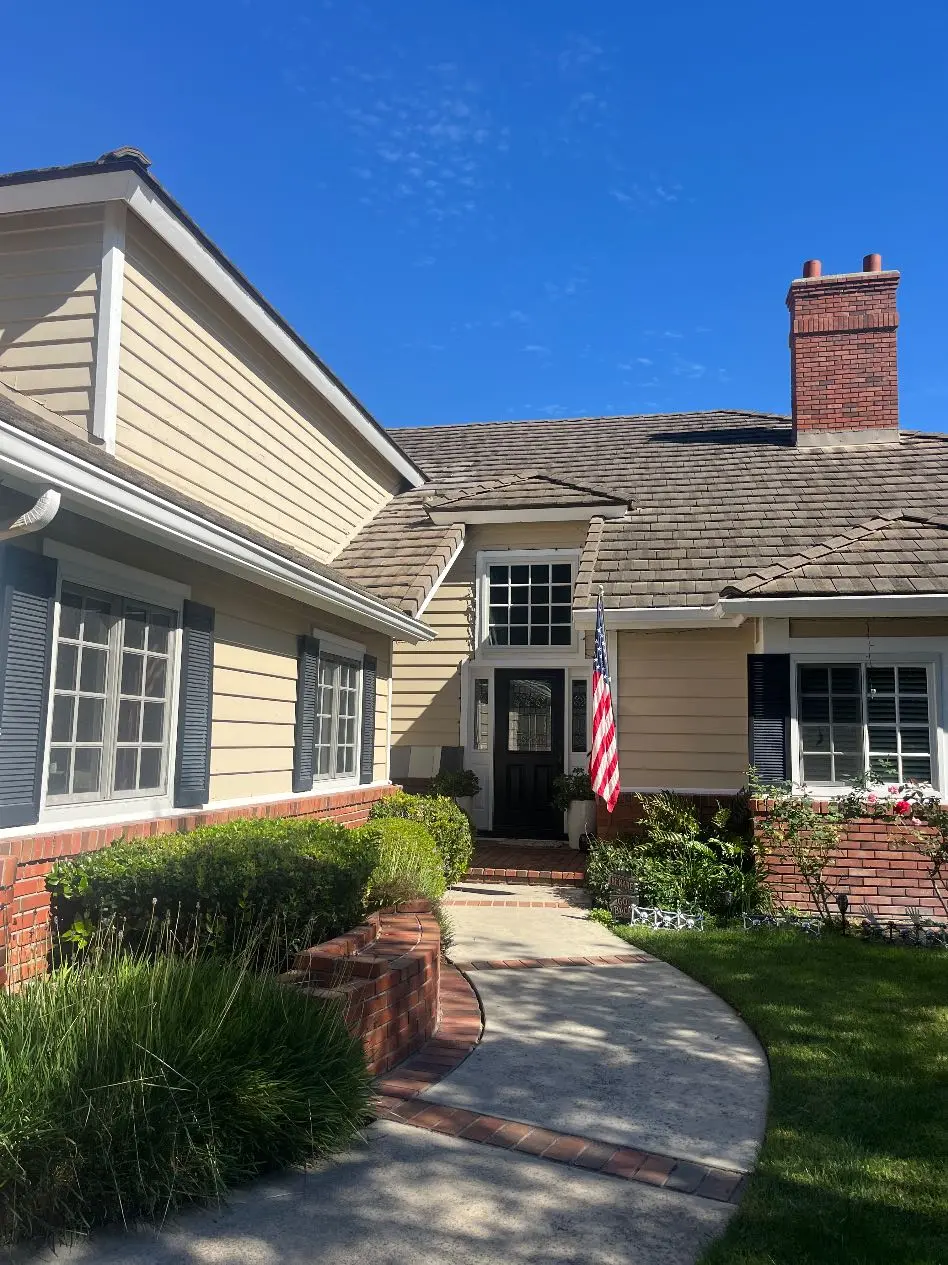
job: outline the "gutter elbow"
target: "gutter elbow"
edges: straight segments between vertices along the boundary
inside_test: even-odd
[[[61,503],[61,493],[53,489],[49,489],[40,496],[32,507],[24,513],[0,526],[0,542],[43,530],[51,523],[58,513]]]

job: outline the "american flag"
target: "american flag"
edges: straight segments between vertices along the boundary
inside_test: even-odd
[[[618,799],[620,782],[616,730],[610,682],[604,618],[603,600],[601,593],[597,603],[597,611],[593,676],[593,730],[590,760],[590,775],[593,791],[606,802],[607,811],[612,812]]]

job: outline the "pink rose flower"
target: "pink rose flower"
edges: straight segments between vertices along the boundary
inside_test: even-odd
[[[911,817],[911,824],[917,827],[922,825],[923,823],[922,819],[915,817]]]
[[[895,785],[890,785],[887,789],[887,793],[891,795],[897,794],[899,790],[899,787]]]
[[[875,804],[878,798],[876,794],[870,793],[867,797],[867,804]]]
[[[911,811],[911,806],[908,800],[903,799],[896,802],[894,806],[894,811],[901,816],[907,816]]]

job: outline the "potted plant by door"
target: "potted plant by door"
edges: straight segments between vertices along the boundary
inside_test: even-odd
[[[441,771],[433,780],[430,788],[432,794],[446,796],[453,799],[459,808],[464,812],[474,829],[474,800],[480,789],[479,781],[475,773],[469,770]]]
[[[556,807],[567,814],[567,830],[570,846],[574,849],[579,849],[584,835],[590,834],[595,830],[596,814],[595,797],[587,770],[577,769],[555,779],[553,786],[553,801]]]

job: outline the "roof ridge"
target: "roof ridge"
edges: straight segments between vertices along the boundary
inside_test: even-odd
[[[770,420],[788,423],[792,420],[789,414],[746,409],[718,408],[719,409],[697,410],[665,413],[609,414],[591,414],[562,417],[532,417],[512,419],[489,419],[449,422],[420,426],[409,425],[385,428],[390,433],[420,432],[427,433],[434,431],[458,430],[466,428],[516,426],[540,423],[570,423],[600,421],[639,421],[646,422],[658,419],[709,418],[716,416],[739,417]]]
[[[578,603],[578,599],[582,597],[588,600],[592,590],[592,577],[595,572],[604,528],[604,520],[602,516],[593,516],[590,520],[581,554],[574,591],[574,605]]]
[[[931,517],[916,511],[895,510],[878,514],[850,528],[844,529],[819,545],[813,546],[782,561],[756,571],[740,580],[724,586],[721,593],[726,596],[747,596],[777,579],[788,576],[793,572],[836,553],[901,520],[931,522]],[[943,524],[935,524],[948,528],[948,520]]]

